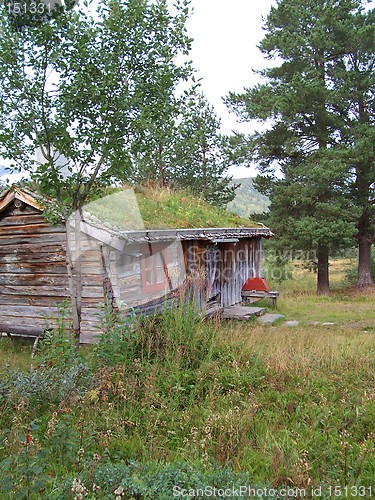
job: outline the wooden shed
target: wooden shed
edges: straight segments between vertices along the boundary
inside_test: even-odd
[[[73,277],[79,282],[78,299],[81,343],[92,343],[101,332],[100,305],[106,302],[125,314],[132,312],[149,314],[179,299],[182,293],[191,295],[199,309],[206,314],[241,302],[241,289],[248,278],[262,276],[262,238],[271,236],[270,229],[263,227],[123,230],[105,223],[86,213],[77,224],[74,219],[65,225],[51,226],[43,220],[43,201],[25,189],[11,188],[0,195],[0,331],[28,335],[41,335],[48,325],[53,326],[58,313],[59,304],[64,300],[70,300],[72,285],[67,268],[67,251],[71,255]]]

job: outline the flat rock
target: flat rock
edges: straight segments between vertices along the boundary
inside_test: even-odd
[[[291,327],[295,327],[299,325],[299,321],[293,320],[288,320],[290,321],[286,321],[285,325]]]
[[[257,321],[263,324],[272,324],[276,322],[278,320],[283,319],[286,317],[285,316],[281,314],[271,313],[267,313],[257,318]]]
[[[227,319],[248,319],[254,316],[259,316],[263,314],[267,309],[260,307],[254,307],[238,305],[233,306],[225,307],[222,314],[222,318]]]
[[[321,326],[331,326],[336,324],[333,322],[325,322],[321,324],[323,325]]]

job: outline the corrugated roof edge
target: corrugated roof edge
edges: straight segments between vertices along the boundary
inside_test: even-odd
[[[210,228],[188,229],[149,230],[137,231],[123,231],[119,236],[127,240],[128,243],[156,242],[160,241],[205,239],[206,240],[215,240],[235,238],[264,237],[271,237],[273,234],[270,229],[265,227],[266,228]]]
[[[257,227],[251,228],[247,227],[227,228],[204,228],[182,229],[177,228],[173,229],[150,229],[128,230],[123,230],[105,223],[87,213],[84,213],[83,222],[88,225],[98,230],[104,230],[113,236],[130,243],[158,242],[158,241],[189,240],[197,239],[214,240],[233,238],[263,237],[268,238],[274,235],[268,227]],[[85,233],[84,225],[82,228]]]

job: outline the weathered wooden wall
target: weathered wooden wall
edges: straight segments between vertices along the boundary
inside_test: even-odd
[[[186,269],[192,282],[191,287],[196,304],[203,310],[213,299],[220,303],[221,308],[241,302],[241,290],[248,277],[261,276],[261,238],[244,238],[235,243],[219,242],[215,244],[202,240],[192,240],[184,242],[184,250]]]
[[[166,263],[168,271],[170,282],[166,284],[165,289],[151,292],[143,290],[142,277],[142,263],[141,261],[144,256],[144,245],[139,244],[127,245],[122,253],[112,250],[109,253],[110,271],[110,277],[114,292],[117,304],[123,311],[132,310],[139,313],[148,314],[156,310],[160,310],[168,303],[172,302],[173,298],[171,292],[177,288],[180,283],[181,275],[181,261],[183,261],[183,256],[179,254],[180,245],[175,242],[171,242],[170,244],[166,243],[166,248],[168,248],[168,259]]]
[[[74,229],[70,232],[69,245],[73,263],[73,277],[77,281],[77,272],[80,271],[81,277],[81,321],[80,326],[81,330],[80,343],[91,343],[95,342],[102,332],[101,328],[102,324],[103,308],[105,301],[105,287],[109,285],[106,281],[105,265],[107,265],[106,258],[106,254],[100,241],[87,235],[82,232],[79,233],[79,240],[76,244]]]
[[[0,215],[0,331],[28,335],[38,335],[43,333],[46,327],[56,325],[54,319],[58,314],[58,306],[65,300],[70,304],[69,286],[66,262],[66,239],[65,226],[53,227],[45,222],[41,211],[27,205],[17,208],[12,203]],[[74,273],[76,277],[77,266],[81,266],[82,280],[81,319],[81,343],[90,343],[95,340],[95,336],[100,335],[100,307],[104,302],[103,273],[100,243],[82,235],[79,249],[75,248],[74,237],[70,245],[74,263]]]
[[[52,227],[45,223],[41,211],[27,205],[17,209],[12,202],[0,215],[0,331],[34,335],[43,333],[46,326],[46,319],[56,317],[58,312],[57,305],[69,297],[66,264],[65,227]]]
[[[81,343],[92,343],[101,332],[100,308],[108,297],[112,297],[115,305],[123,304],[125,314],[131,309],[137,312],[147,314],[174,303],[177,296],[175,288],[179,288],[180,295],[192,297],[199,308],[204,311],[212,302],[221,308],[241,302],[241,289],[249,277],[261,276],[261,237],[243,238],[236,242],[212,242],[202,239],[183,241],[181,247],[179,242],[170,254],[169,271],[173,286],[168,285],[164,291],[146,293],[142,285],[141,258],[143,250],[140,244],[125,245],[123,252],[118,251],[91,236],[80,232],[78,242],[73,228],[69,247],[74,261],[74,275],[80,268],[82,277],[81,310]],[[41,211],[27,205],[18,208],[12,203],[0,213],[0,331],[35,335],[43,333],[49,320],[51,325],[58,312],[58,304],[70,299],[66,263],[66,239],[65,226],[53,227],[45,223]]]

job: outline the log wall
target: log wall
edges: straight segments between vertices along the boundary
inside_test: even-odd
[[[126,245],[122,254],[97,239],[81,233],[76,245],[74,231],[70,244],[75,274],[80,265],[82,277],[81,312],[81,343],[92,343],[101,332],[100,308],[108,297],[112,297],[115,305],[122,305],[126,315],[131,308],[138,313],[149,314],[175,302],[177,296],[174,290],[178,286],[180,294],[191,297],[202,312],[211,302],[223,307],[241,302],[241,290],[248,277],[261,276],[261,238],[244,238],[235,243],[227,242],[212,243],[206,240],[191,240],[182,242],[182,250],[179,244],[170,253],[168,288],[164,291],[146,293],[142,286],[142,268],[141,263],[142,245]],[[41,211],[27,205],[17,208],[11,203],[0,215],[0,331],[34,335],[42,334],[48,324],[53,326],[58,312],[58,304],[69,299],[69,288],[66,264],[66,234],[64,226],[53,227],[44,222]],[[171,280],[173,285],[170,291]]]
[[[65,301],[70,305],[69,283],[66,262],[66,237],[65,226],[52,227],[44,221],[42,212],[28,205],[18,208],[11,204],[0,215],[0,331],[28,335],[41,335],[46,328],[56,326],[55,320],[59,313],[59,306]],[[104,304],[103,271],[99,241],[83,236],[79,249],[75,248],[74,238],[70,245],[74,263],[73,275],[76,275],[77,265],[81,265],[82,279],[81,318],[81,343],[92,343],[101,332],[100,307]]]
[[[102,332],[102,322],[103,308],[105,301],[105,288],[106,284],[104,268],[105,261],[103,253],[103,245],[96,239],[84,234],[80,232],[79,241],[76,245],[74,231],[69,242],[70,250],[73,262],[73,276],[77,280],[77,270],[80,270],[81,276],[81,321],[80,325],[81,329],[80,343],[91,343],[95,342]]]
[[[41,212],[28,205],[18,208],[11,204],[0,215],[0,331],[14,333],[36,335],[42,334],[46,327],[54,324],[54,319],[58,313],[58,304],[69,298],[66,264],[66,243],[64,227],[52,227],[45,223]]]

